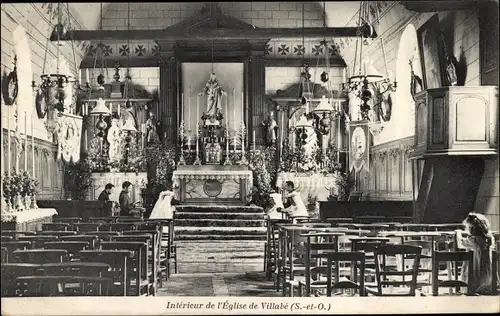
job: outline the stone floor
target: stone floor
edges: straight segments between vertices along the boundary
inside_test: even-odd
[[[273,281],[268,281],[264,272],[243,272],[239,273],[197,273],[191,274],[185,273],[173,274],[169,280],[163,284],[163,288],[159,289],[158,296],[235,296],[258,297],[270,297],[281,296],[281,293],[276,291],[273,285]]]

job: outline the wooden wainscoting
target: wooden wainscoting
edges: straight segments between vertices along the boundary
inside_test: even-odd
[[[63,174],[63,162],[56,160],[57,156],[57,144],[43,140],[35,138],[34,144],[35,162],[35,175],[39,182],[39,193],[36,199],[60,199],[62,196]],[[8,153],[8,138],[7,130],[3,128],[2,139],[4,157],[2,157],[4,167],[7,171],[9,159],[10,158],[11,171],[14,171],[16,167],[16,160],[18,160],[18,166],[20,171],[25,170],[25,143],[21,142],[20,146],[16,146],[16,141],[11,136],[11,154],[9,158]],[[32,163],[32,154],[33,150],[30,136],[29,135],[27,150],[27,170],[31,173],[33,172]]]
[[[413,136],[371,147],[370,158],[369,173],[362,169],[356,176],[357,190],[363,192],[363,200],[412,200],[412,171],[411,162],[408,158],[409,152],[413,148],[414,140]]]

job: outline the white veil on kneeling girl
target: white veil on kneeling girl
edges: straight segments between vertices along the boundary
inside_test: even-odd
[[[170,204],[175,195],[175,193],[171,191],[167,190],[160,193],[159,197],[155,205],[149,218],[152,219],[172,219],[175,209],[176,208]]]

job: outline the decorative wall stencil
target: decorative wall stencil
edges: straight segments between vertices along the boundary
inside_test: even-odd
[[[130,52],[129,46],[127,45],[121,45],[119,48],[119,52],[121,56],[128,56]]]
[[[294,46],[294,54],[299,55],[297,56],[301,56],[305,54],[305,47],[303,45],[299,44],[299,45]]]
[[[264,50],[265,55],[272,55],[273,51],[273,47],[274,49],[273,45],[272,47],[270,43],[267,43],[265,47],[265,52]]]
[[[105,56],[107,57],[113,55],[113,47],[112,49],[111,45],[104,45],[103,50],[104,57]]]
[[[290,48],[285,44],[280,44],[278,47],[278,54],[282,55],[283,56],[284,56],[290,53]]]
[[[135,54],[138,56],[142,56],[146,55],[146,49],[145,45],[137,45],[137,47],[135,49]]]
[[[161,47],[159,45],[155,44],[152,46],[151,53],[154,56],[159,56],[160,54]]]
[[[314,45],[312,49],[312,54],[315,56],[323,55],[324,53],[324,47],[322,45],[318,44],[316,45]]]

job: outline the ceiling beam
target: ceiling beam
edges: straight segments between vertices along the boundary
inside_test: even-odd
[[[316,38],[355,37],[359,36],[357,27],[346,27],[324,28],[319,27],[315,28],[273,28],[246,30],[226,29],[205,29],[183,30],[183,31],[163,29],[151,30],[106,30],[100,31],[78,30],[68,31],[61,41],[66,41],[73,40],[78,41],[125,40],[208,40],[238,40],[261,39],[284,38]],[[57,37],[51,37],[50,41],[57,41]],[[377,36],[374,32],[373,39]]]

